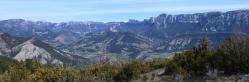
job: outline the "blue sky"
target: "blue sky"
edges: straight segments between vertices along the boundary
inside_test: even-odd
[[[240,9],[249,9],[249,0],[0,0],[0,20],[21,18],[26,20],[41,21],[63,22],[70,21],[98,21],[102,22],[121,21],[127,21],[130,19],[134,19],[141,20],[156,16],[162,13],[173,14],[181,14],[201,12],[216,11],[226,11]]]

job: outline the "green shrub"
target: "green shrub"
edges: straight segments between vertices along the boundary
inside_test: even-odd
[[[148,72],[150,70],[149,65],[145,64],[143,61],[135,60],[137,61],[133,61],[125,65],[124,66],[121,70],[120,73],[117,74],[114,78],[115,81],[120,82],[130,82],[131,80],[138,79],[138,78],[140,74]]]

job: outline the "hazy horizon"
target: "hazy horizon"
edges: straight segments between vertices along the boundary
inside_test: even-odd
[[[142,20],[157,16],[163,13],[176,15],[174,14],[187,14],[207,12],[215,11],[219,11],[223,12],[228,11],[242,9],[249,9],[249,0],[211,0],[207,1],[189,0],[159,0],[155,1],[151,0],[145,0],[141,1],[133,0],[100,0],[102,1],[94,0],[89,1],[85,0],[73,0],[69,1],[65,0],[35,0],[37,1],[29,0],[10,0],[6,1],[0,1],[0,11],[1,13],[0,20],[13,19],[22,19],[36,21],[60,22],[77,21],[86,21],[109,22],[119,22],[123,21],[124,22],[130,19]]]

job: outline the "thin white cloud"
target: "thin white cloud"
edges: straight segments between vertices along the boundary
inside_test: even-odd
[[[184,11],[193,11],[210,10],[225,10],[238,9],[242,9],[249,8],[249,5],[245,4],[244,5],[242,4],[235,4],[233,5],[218,5],[202,6],[195,6],[173,7],[149,7],[137,8],[129,9],[131,8],[125,9],[118,9],[114,10],[112,9],[92,11],[81,12],[71,13],[65,13],[63,14],[74,15],[91,15],[108,14],[124,14],[141,13],[145,13],[162,12],[167,12]]]
[[[183,1],[188,1],[186,0],[100,0],[102,1],[97,0],[93,0],[93,2],[98,3],[117,3],[115,4],[122,3],[152,3],[165,2],[170,2]],[[90,0],[90,2],[91,2],[91,1]]]
[[[181,12],[197,11],[210,10],[208,11],[223,10],[241,9],[244,9],[249,8],[249,5],[245,4],[237,4],[233,5],[222,5],[204,6],[199,6],[175,7],[148,7],[138,8],[128,9],[130,8],[124,9],[117,9],[115,10],[111,9],[99,10],[91,11],[87,11],[69,12],[62,11],[58,12],[57,11],[55,12],[51,11],[51,12],[25,12],[17,14],[13,12],[12,14],[1,14],[7,17],[16,16],[16,17],[21,16],[39,17],[51,17],[56,16],[54,17],[73,16],[84,16],[91,15],[91,16],[95,15],[99,15],[116,14],[125,14],[142,13],[140,14],[147,13],[165,13],[178,12],[183,11]]]

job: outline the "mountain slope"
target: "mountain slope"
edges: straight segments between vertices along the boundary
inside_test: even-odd
[[[168,40],[168,41],[164,43],[164,44],[157,48],[157,51],[161,52],[162,51],[173,52],[182,51],[190,49],[194,46],[195,46],[201,42],[201,41],[204,37],[208,37],[209,41],[209,44],[211,48],[218,48],[219,46],[226,38],[231,37],[248,37],[248,35],[244,33],[195,33],[191,34],[185,34],[179,35],[175,37],[173,37],[169,39]]]
[[[71,46],[72,50],[76,50],[82,52],[102,52],[109,53],[122,54],[126,54],[130,53],[132,54],[136,54],[142,51],[149,51],[153,46],[152,41],[153,43],[153,41],[145,37],[137,35],[132,33],[126,32],[118,32],[104,31],[106,32],[88,34],[84,36],[84,38],[78,42],[72,45]]]
[[[86,65],[90,63],[87,58],[80,57],[66,53],[50,46],[40,41],[35,38],[26,38],[14,37],[5,33],[0,33],[0,50],[1,54],[0,55],[14,59],[20,61],[24,61],[28,59],[33,59],[39,61],[44,64],[72,64],[78,66]]]
[[[44,64],[48,64],[50,61],[52,65],[53,64],[62,64],[62,61],[52,58],[51,54],[45,49],[40,47],[34,44],[37,43],[34,39],[31,39],[13,48],[14,52],[18,53],[13,57],[13,58],[20,61],[25,61],[27,59],[35,59],[39,61]]]
[[[211,47],[216,48],[220,43],[225,38],[236,34],[236,36],[244,36],[248,35],[249,29],[249,10],[234,10],[236,11],[220,12],[212,12],[189,14],[182,14],[176,15],[162,14],[156,17],[152,17],[148,19],[141,21],[135,20],[131,20],[127,22],[110,22],[106,23],[100,22],[69,22],[55,23],[39,21],[30,21],[19,19],[14,19],[4,20],[0,21],[0,32],[5,32],[15,36],[30,37],[32,36],[43,42],[32,43],[34,42],[24,44],[23,41],[18,42],[8,43],[13,39],[0,39],[0,54],[10,57],[14,57],[16,55],[20,52],[30,52],[29,54],[34,53],[42,53],[37,51],[28,51],[35,49],[49,53],[54,53],[58,55],[51,55],[51,57],[56,59],[63,58],[62,60],[69,61],[68,58],[71,60],[77,58],[80,60],[85,58],[92,59],[95,61],[99,61],[103,58],[108,57],[107,59],[116,60],[133,58],[137,59],[141,58],[144,59],[148,59],[156,57],[163,57],[168,55],[151,55],[154,54],[166,54],[185,50],[190,49],[193,45],[198,44],[201,39],[206,36],[210,39]],[[12,48],[17,46],[19,44],[17,52],[12,53]],[[59,51],[60,53],[64,52],[63,54],[58,54],[54,48],[59,49],[64,51]],[[68,55],[64,55],[65,51],[66,54],[71,53]],[[53,46],[51,48],[47,46]],[[69,57],[71,56],[77,56],[75,57]],[[44,43],[45,44],[40,44],[38,43]],[[23,53],[20,55],[27,54]],[[57,58],[55,57],[60,56]],[[48,45],[44,46],[46,44]]]
[[[11,48],[25,41],[25,39],[23,39],[11,36],[9,34],[5,33],[0,33],[0,55],[7,56],[7,57],[11,57],[13,55],[12,52]]]

